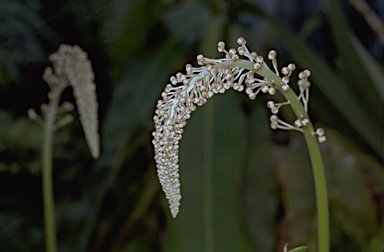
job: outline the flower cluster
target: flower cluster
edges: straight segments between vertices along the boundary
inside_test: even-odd
[[[90,61],[84,51],[78,45],[72,46],[63,44],[59,47],[58,51],[50,55],[49,58],[52,62],[53,68],[49,67],[46,68],[43,75],[43,80],[47,82],[51,90],[47,97],[58,99],[62,92],[67,86],[71,85],[73,89],[76,100],[77,107],[80,115],[80,119],[91,154],[96,159],[99,155],[98,112],[97,114],[98,106],[96,95],[96,86],[94,82],[94,75]],[[62,127],[72,121],[72,117],[69,115],[56,124],[56,128]],[[42,125],[43,123],[42,119],[38,117],[34,110],[30,108],[28,115]],[[69,105],[66,103],[59,107],[59,112],[67,112],[74,108]],[[42,112],[46,113],[48,104],[42,104]]]
[[[96,159],[99,155],[99,146],[98,123],[98,112],[97,114],[98,105],[96,97],[96,86],[94,82],[94,75],[90,61],[87,56],[87,53],[82,50],[79,46],[61,45],[60,46],[57,52],[50,55],[49,58],[52,62],[55,70],[56,79],[63,79],[69,83],[67,84],[72,85],[77,106],[80,115],[80,119],[85,135],[86,139],[91,151],[92,156]],[[52,70],[48,66],[44,74],[44,79],[48,81],[47,75],[53,76]]]
[[[282,75],[280,87],[271,79],[262,74],[261,71],[266,71],[275,75],[279,76],[276,58],[277,53],[273,50],[269,52],[268,59],[272,61],[274,71],[269,68],[262,56],[248,50],[245,39],[241,37],[237,40],[239,47],[226,50],[224,42],[218,42],[218,51],[225,53],[225,58],[217,59],[206,58],[201,54],[197,56],[197,61],[200,67],[193,67],[190,63],[185,66],[185,74],[179,72],[174,76],[170,77],[170,82],[161,94],[162,98],[157,102],[155,114],[153,118],[156,130],[152,133],[158,177],[169,204],[172,216],[176,217],[178,213],[181,199],[180,188],[178,157],[179,143],[182,137],[183,128],[197,106],[203,106],[214,94],[223,93],[230,88],[240,92],[245,91],[252,101],[260,92],[274,95],[277,87],[283,91],[289,90],[289,77],[296,68],[293,63],[281,69]],[[267,106],[272,110],[271,128],[294,129],[303,130],[298,127],[293,126],[278,119],[276,114],[281,106],[289,104],[289,101],[284,103],[275,103],[271,100]],[[299,99],[306,103],[308,102],[308,94],[307,90],[309,86],[308,78],[310,74],[307,70],[301,73],[299,84],[300,88]],[[304,126],[307,122],[305,117],[300,126]]]

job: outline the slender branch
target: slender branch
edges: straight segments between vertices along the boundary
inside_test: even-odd
[[[91,65],[86,53],[78,46],[61,45],[56,53],[50,54],[49,59],[53,62],[53,67],[47,67],[44,72],[43,77],[52,91],[48,93],[49,105],[42,104],[41,109],[45,117],[45,120],[39,117],[33,109],[28,110],[28,116],[43,126],[44,131],[42,148],[42,189],[44,209],[45,236],[46,248],[48,252],[57,252],[54,201],[52,176],[53,162],[53,138],[55,130],[69,124],[73,119],[72,115],[67,115],[56,123],[56,114],[73,110],[73,105],[68,103],[64,103],[59,108],[59,103],[62,92],[70,84],[73,88],[80,115],[80,120],[84,130],[86,139],[93,157],[98,159],[99,153],[99,144],[97,106],[94,80],[94,76]]]
[[[322,159],[316,135],[315,136],[313,125],[309,119],[309,124],[302,128],[307,144],[311,160],[315,185],[317,210],[318,232],[318,252],[325,252],[329,251],[329,223],[328,202],[326,180]],[[292,108],[297,117],[309,118],[301,102],[298,100],[296,95],[292,89],[284,90],[281,89],[282,83],[281,78],[269,70],[262,67],[257,73],[274,81],[274,83],[288,101],[289,101]]]
[[[53,136],[55,128],[55,122],[61,90],[54,90],[51,94],[47,112],[44,125],[44,132],[42,150],[42,172],[43,194],[44,214],[45,232],[45,236],[46,250],[49,252],[57,252],[56,233],[54,213],[54,198],[53,191],[52,170],[53,156],[52,158],[53,140]]]

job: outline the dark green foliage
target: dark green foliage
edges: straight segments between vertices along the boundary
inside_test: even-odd
[[[39,1],[33,0],[22,1],[4,0],[1,1],[0,16],[1,27],[0,32],[0,39],[1,43],[0,48],[0,84],[4,85],[11,79],[17,78],[21,67],[32,62],[35,63],[44,60],[44,53],[42,49],[41,39],[55,40],[54,32],[48,27],[46,23],[39,15],[39,11],[41,7]]]
[[[280,1],[292,13],[303,14],[300,28],[288,20],[284,9],[267,6],[267,1],[211,1],[87,0],[65,1],[3,1],[0,10],[0,20],[8,23],[0,28],[0,69],[1,97],[6,97],[0,103],[0,251],[42,251],[44,244],[40,176],[40,143],[42,132],[38,125],[27,120],[24,112],[28,107],[37,107],[45,98],[47,89],[41,78],[42,70],[46,65],[48,53],[55,51],[59,43],[79,44],[88,53],[94,67],[101,112],[101,159],[95,162],[91,160],[78,120],[55,134],[54,181],[59,247],[61,251],[210,251],[283,251],[284,244],[289,243],[289,249],[303,245],[314,246],[316,242],[316,219],[313,177],[307,151],[301,134],[270,130],[269,113],[265,106],[268,96],[261,96],[250,102],[245,95],[232,92],[217,96],[191,115],[180,143],[181,205],[179,216],[172,220],[163,192],[157,179],[151,142],[152,119],[156,103],[170,76],[183,69],[186,62],[196,66],[195,56],[200,52],[209,57],[222,57],[216,51],[217,41],[222,40],[232,47],[240,34],[247,39],[249,48],[266,57],[269,48],[276,48],[280,67],[294,61],[299,70],[311,69],[311,86],[310,115],[326,129],[327,141],[322,147],[327,173],[331,219],[331,251],[383,251],[384,181],[383,161],[384,75],[379,55],[373,55],[359,42],[361,37],[345,19],[350,13],[337,1],[329,0],[324,6],[315,6],[312,12],[297,9],[299,5],[293,1]],[[74,101],[70,91],[64,93],[63,100]],[[27,89],[28,102],[17,98]],[[282,112],[288,122],[293,115],[287,110]],[[316,39],[327,42],[319,49]]]

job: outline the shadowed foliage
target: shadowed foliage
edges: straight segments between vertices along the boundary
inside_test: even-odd
[[[78,45],[87,52],[95,73],[100,113],[101,142],[100,159],[95,162],[90,156],[79,119],[56,132],[54,144],[54,191],[56,203],[57,236],[59,251],[282,251],[287,242],[290,248],[305,245],[313,246],[316,239],[316,218],[314,186],[309,158],[301,133],[270,130],[268,110],[265,105],[270,98],[261,96],[251,102],[246,95],[232,92],[216,96],[191,115],[180,142],[180,178],[183,197],[178,218],[172,219],[157,177],[152,146],[153,117],[157,100],[171,76],[183,71],[186,63],[196,66],[196,55],[201,53],[210,58],[217,57],[217,41],[226,41],[229,47],[237,47],[236,40],[240,35],[247,39],[248,46],[266,58],[270,49],[276,49],[280,68],[294,62],[299,71],[310,68],[312,85],[309,112],[315,124],[326,129],[327,141],[321,146],[326,168],[331,220],[331,251],[380,251],[384,249],[384,166],[384,96],[383,47],[363,18],[347,1],[337,0],[318,1],[280,0],[271,1],[183,0],[125,0],[105,1],[2,0],[0,13],[0,83],[0,251],[44,251],[44,240],[39,152],[42,133],[35,123],[27,120],[26,111],[31,107],[40,112],[39,104],[46,102],[48,89],[42,78],[44,68],[49,65],[48,56],[62,44]],[[383,17],[380,0],[366,1],[378,15]],[[73,90],[66,90],[62,99],[74,102]],[[294,116],[289,109],[282,109],[281,114],[289,122]]]

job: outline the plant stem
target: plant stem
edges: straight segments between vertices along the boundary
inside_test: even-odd
[[[61,91],[58,93],[56,89],[51,95],[45,120],[44,129],[43,143],[42,148],[42,175],[43,193],[44,215],[45,235],[46,251],[51,252],[57,252],[56,238],[56,234],[54,212],[54,198],[53,191],[52,170],[52,166],[53,160],[52,156],[53,142],[54,125]]]
[[[264,67],[263,67],[256,72],[256,73],[273,81],[275,85],[289,102],[294,112],[298,118],[307,118],[310,123],[306,126],[302,127],[311,160],[313,172],[316,196],[317,217],[318,227],[317,225],[318,239],[318,252],[329,252],[329,221],[328,204],[327,189],[325,173],[322,159],[316,135],[315,135],[312,123],[302,104],[295,93],[291,88],[285,91],[282,88],[282,79],[269,69]],[[253,70],[253,63],[247,60],[241,60],[235,63],[230,61],[223,64],[233,65],[250,70]]]
[[[292,108],[297,117],[302,118],[307,118],[310,122],[308,125],[302,128],[306,140],[309,153],[311,160],[315,185],[317,210],[318,250],[320,252],[329,252],[329,221],[328,204],[327,189],[325,173],[322,159],[316,135],[315,135],[313,126],[308,115],[299,99],[291,88],[285,91],[281,89],[282,81],[277,75],[268,69],[262,68],[257,73],[269,79],[274,81],[275,86],[279,89],[286,99],[289,101]]]
[[[312,125],[308,125],[304,130],[304,134],[307,144],[309,152],[311,159],[314,178],[317,204],[318,233],[318,251],[323,252],[329,252],[329,221],[328,204],[327,189],[325,173],[324,169],[321,155],[318,143],[316,138],[313,133],[313,129]]]

